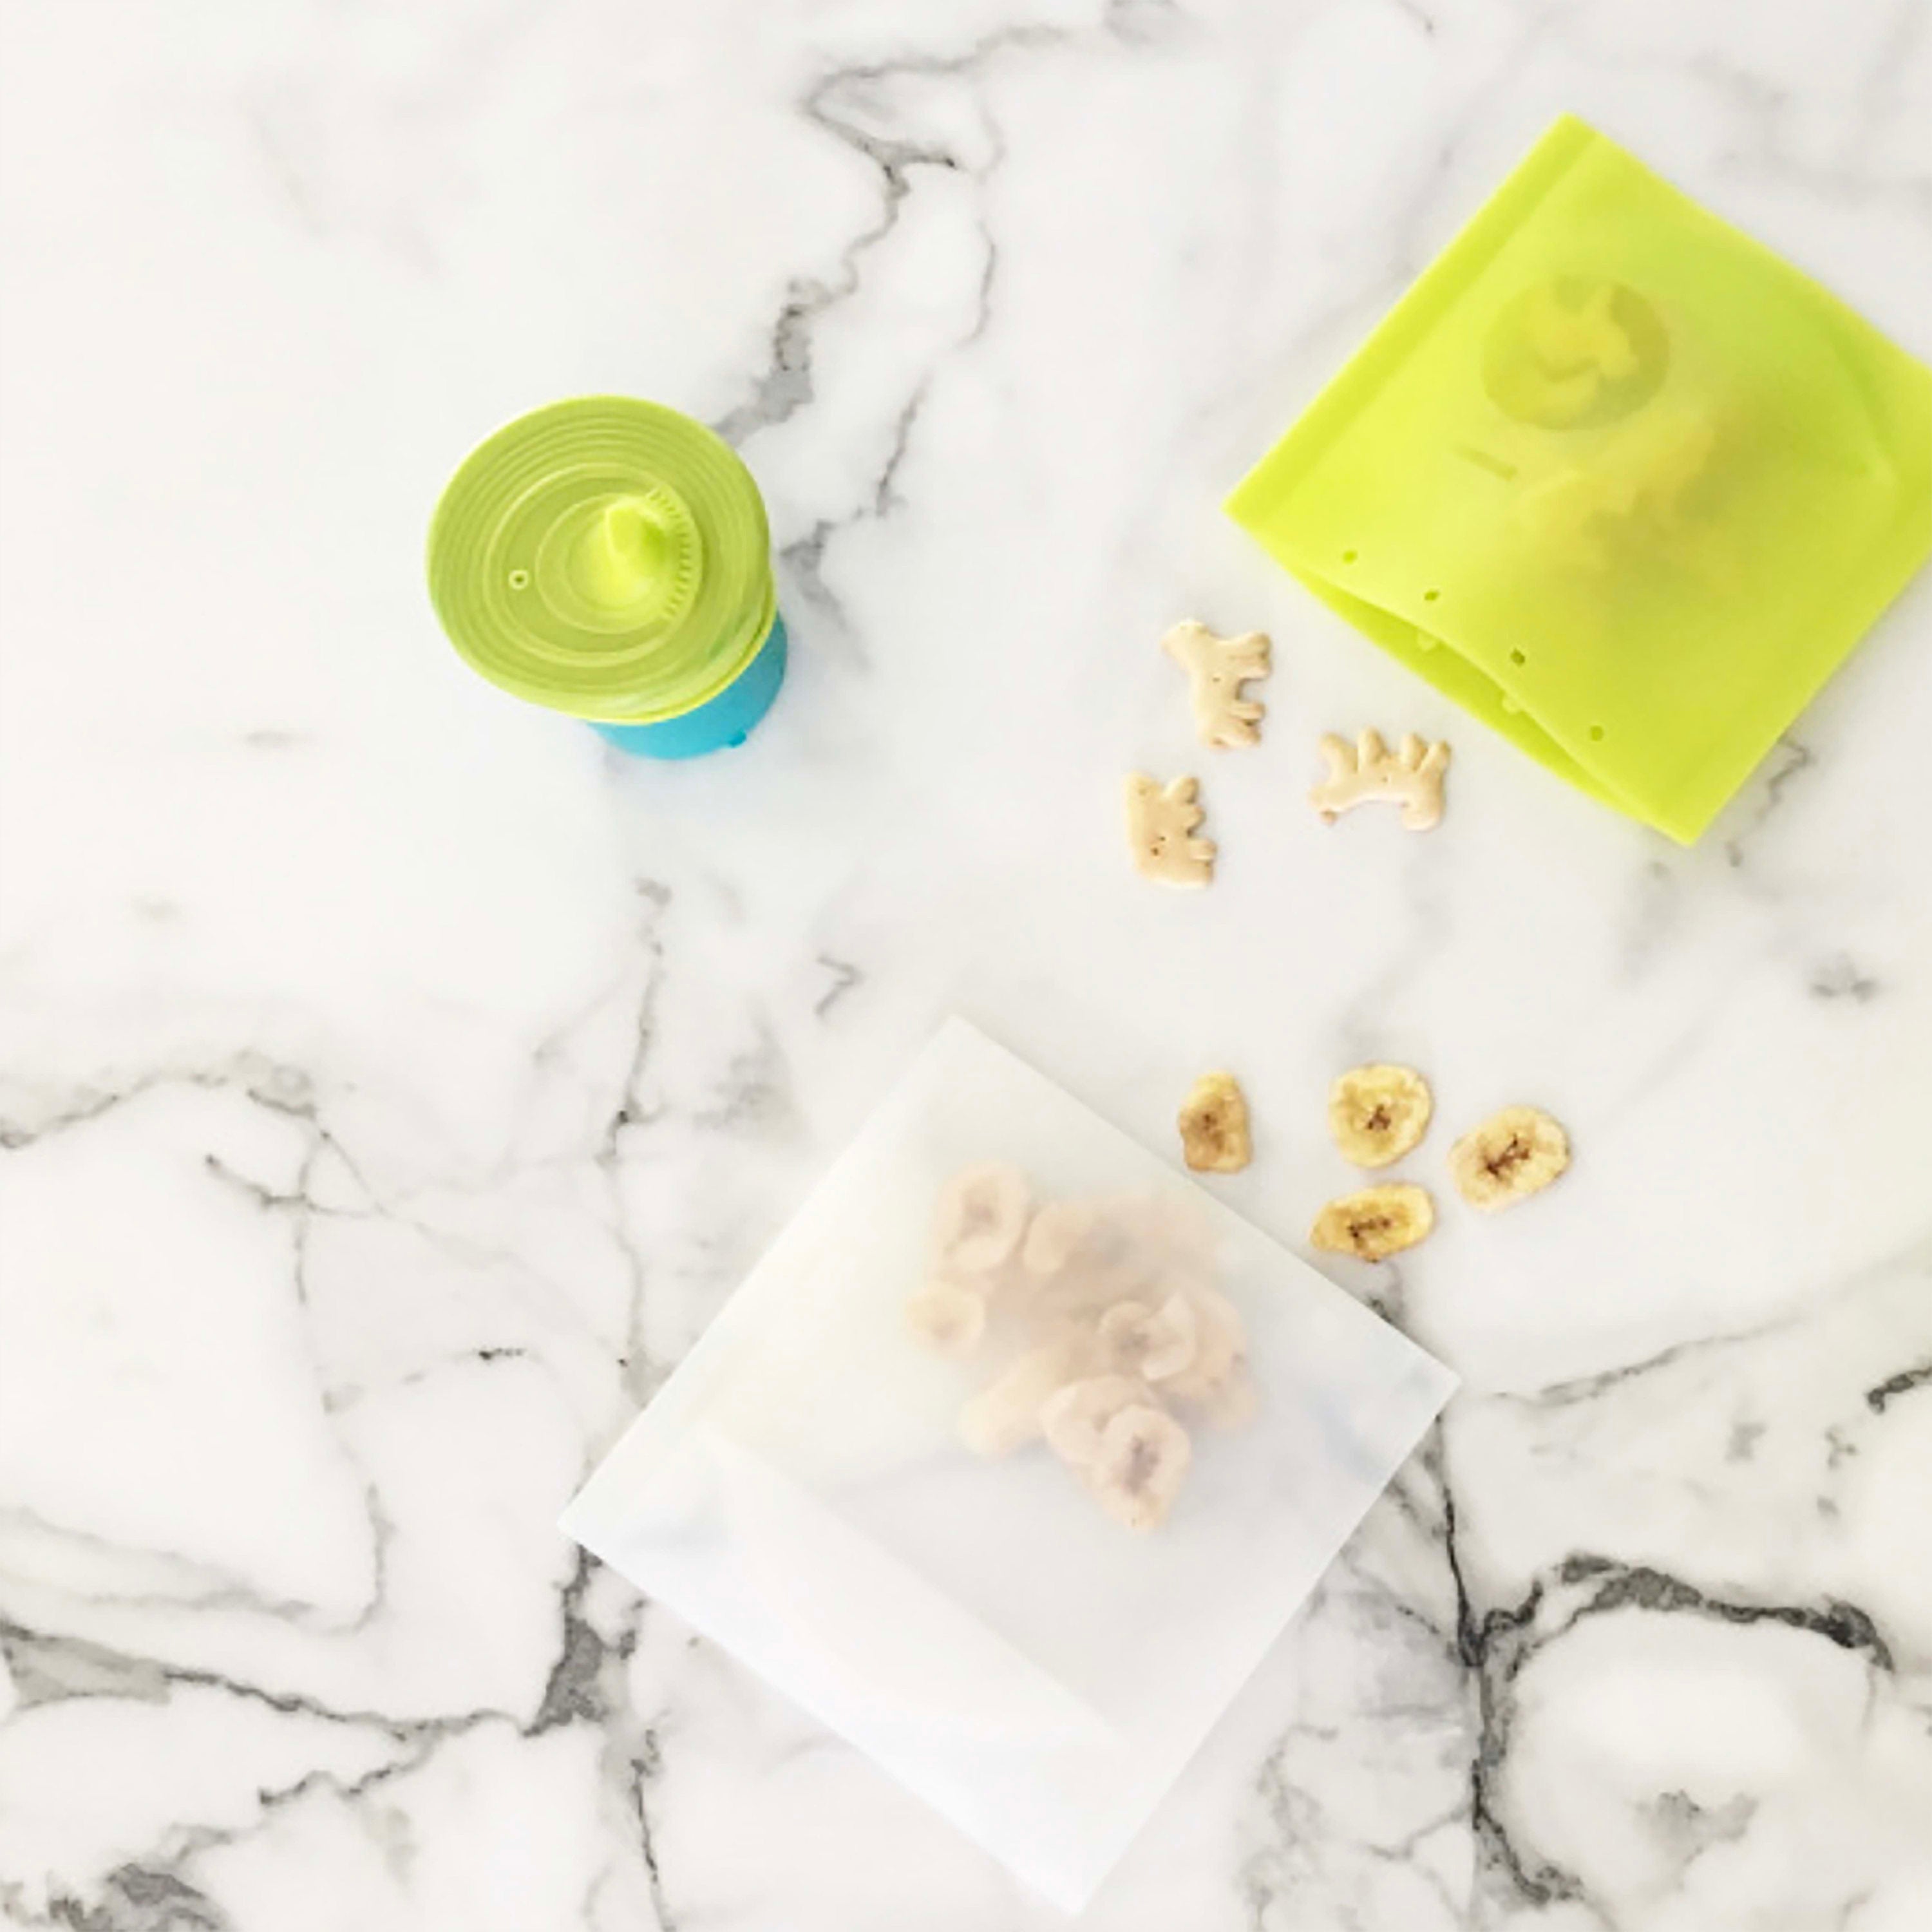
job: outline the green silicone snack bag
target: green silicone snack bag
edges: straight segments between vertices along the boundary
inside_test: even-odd
[[[1560,120],[1228,500],[1228,512],[1312,590],[1384,648],[1562,777],[1684,843],[1694,841],[1932,550],[1932,374],[1810,279],[1689,200],[1580,121]]]

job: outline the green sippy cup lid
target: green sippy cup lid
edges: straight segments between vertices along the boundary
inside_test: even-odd
[[[760,646],[776,611],[766,517],[756,484],[736,454],[709,429],[672,410],[638,399],[592,396],[557,403],[511,422],[471,452],[448,485],[433,517],[428,545],[429,590],[440,620],[460,653],[483,676],[521,698],[580,718],[607,722],[654,722],[700,706],[734,680]]]

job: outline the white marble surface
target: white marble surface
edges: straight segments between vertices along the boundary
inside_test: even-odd
[[[1922,0],[1077,3],[73,5],[7,0],[0,58],[0,1003],[4,1017],[0,1218],[0,1923],[122,1932],[1032,1932],[1052,1916],[874,1771],[560,1539],[553,1516],[943,1012],[962,1010],[1154,1147],[1204,1064],[1238,1066],[1259,1114],[1260,1158],[1226,1198],[1292,1242],[1342,1177],[1320,1123],[1328,1076],[1372,1051],[1428,1067],[1448,1124],[1532,1096],[1569,1122],[1578,1166],[1545,1201],[1480,1228],[1459,1212],[1399,1270],[1337,1271],[1461,1371],[1467,1387],[1090,1910],[1096,1932],[1904,1932],[1932,1921],[1932,584],[1917,584],[1702,846],[1686,854],[1568,794],[1342,629],[1220,518],[1217,499],[1558,110],[1576,109],[1824,279],[1922,356],[1932,350],[1932,22]],[[474,682],[435,634],[420,587],[421,531],[443,476],[478,434],[527,405],[593,388],[653,394],[724,426],[767,487],[798,659],[781,709],[742,754],[680,770],[638,766]],[[1121,862],[1118,775],[1196,756],[1160,629],[1183,614],[1276,636],[1268,740],[1210,769],[1223,876],[1204,899],[1142,889]],[[1365,815],[1324,831],[1302,802],[1319,730],[1374,722],[1444,731],[1457,746],[1449,819],[1424,840]]]

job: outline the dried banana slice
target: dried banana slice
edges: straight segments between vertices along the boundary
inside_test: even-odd
[[[1197,1349],[1198,1321],[1195,1309],[1185,1297],[1178,1294],[1170,1297],[1157,1310],[1133,1300],[1118,1301],[1106,1310],[1099,1322],[1098,1336],[1102,1358],[1116,1373],[1137,1376],[1148,1382],[1159,1382],[1182,1372],[1194,1361]]]
[[[1331,1087],[1327,1108],[1331,1135],[1344,1159],[1358,1167],[1372,1169],[1389,1166],[1409,1152],[1423,1139],[1432,1114],[1432,1097],[1426,1082],[1413,1069],[1393,1064],[1374,1064],[1356,1067],[1340,1076]]]
[[[1242,1090],[1232,1074],[1221,1071],[1208,1073],[1196,1082],[1179,1112],[1178,1124],[1186,1166],[1197,1172],[1237,1172],[1247,1167],[1252,1156],[1250,1112]]]
[[[1002,1374],[965,1404],[959,1418],[959,1432],[967,1446],[978,1455],[994,1458],[1006,1456],[1040,1438],[1043,1430],[1042,1412],[1049,1396],[1066,1383],[1091,1371],[1087,1348],[1080,1338],[1068,1334],[1042,1342],[1019,1357]]]
[[[1045,1204],[1034,1214],[1027,1229],[1021,1250],[1022,1264],[1028,1274],[1042,1280],[1051,1280],[1061,1275],[1082,1252],[1095,1233],[1100,1217],[1095,1208],[1085,1202],[1062,1202]]]
[[[1048,1398],[1040,1412],[1042,1430],[1048,1446],[1075,1469],[1084,1471],[1098,1460],[1104,1430],[1120,1410],[1132,1406],[1151,1404],[1154,1399],[1144,1382],[1130,1376],[1108,1374],[1064,1384]]]
[[[1027,1229],[1031,1198],[1028,1183],[1018,1168],[1004,1163],[988,1162],[964,1169],[949,1182],[940,1194],[935,1214],[934,1245],[942,1267],[966,1274],[982,1274],[998,1268],[1014,1255]]]
[[[1225,1298],[1213,1289],[1197,1286],[1190,1291],[1188,1298],[1196,1320],[1195,1357],[1183,1370],[1163,1380],[1161,1390],[1165,1397],[1210,1403],[1244,1372],[1243,1358],[1247,1338],[1239,1313]]]
[[[982,1294],[958,1282],[935,1278],[909,1298],[906,1306],[907,1321],[916,1337],[939,1353],[956,1358],[971,1354],[984,1336],[987,1320],[986,1302]]]
[[[1432,1231],[1435,1218],[1432,1200],[1424,1189],[1407,1183],[1373,1186],[1338,1198],[1324,1207],[1315,1222],[1310,1238],[1316,1248],[1352,1255],[1367,1261],[1378,1261],[1417,1244]]]
[[[1186,1430],[1163,1410],[1150,1406],[1132,1405],[1117,1412],[1101,1432],[1098,1453],[1086,1472],[1088,1485],[1101,1506],[1114,1520],[1136,1531],[1149,1532],[1164,1521],[1185,1478],[1191,1459],[1191,1445]]]
[[[1450,1150],[1448,1162],[1454,1182],[1466,1202],[1485,1212],[1497,1211],[1544,1188],[1564,1172],[1570,1162],[1569,1143],[1564,1128],[1549,1114],[1530,1106],[1507,1106],[1458,1140]]]

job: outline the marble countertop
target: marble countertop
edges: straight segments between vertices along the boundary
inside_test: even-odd
[[[1569,793],[1345,630],[1220,517],[1218,500],[1557,111],[1573,109],[1813,272],[1921,356],[1932,351],[1932,19],[1921,2],[1372,0],[518,5],[40,8],[11,0],[0,62],[0,1924],[76,1932],[1036,1932],[1060,1922],[880,1773],[560,1538],[554,1516],[943,1015],[962,1011],[1155,1148],[1204,1066],[1237,1067],[1257,1110],[1258,1158],[1224,1196],[1303,1252],[1313,1209],[1345,1182],[1322,1124],[1329,1077],[1368,1054],[1427,1068],[1449,1125],[1527,1097],[1569,1124],[1577,1165],[1544,1202],[1481,1227],[1459,1213],[1398,1267],[1329,1270],[1460,1371],[1466,1386],[1091,1908],[1094,1932],[1899,1932],[1932,1923],[1932,584],[1912,588],[1702,843],[1684,851]],[[496,422],[557,394],[649,393],[722,428],[766,487],[796,659],[780,706],[743,752],[680,769],[637,764],[471,678],[436,634],[421,586],[421,532],[448,470]],[[1153,892],[1123,862],[1119,776],[1198,758],[1157,635],[1182,614],[1275,637],[1267,740],[1211,768],[1222,878],[1205,897]],[[1376,722],[1454,741],[1450,815],[1424,839],[1369,813],[1326,830],[1306,807],[1318,733]]]

